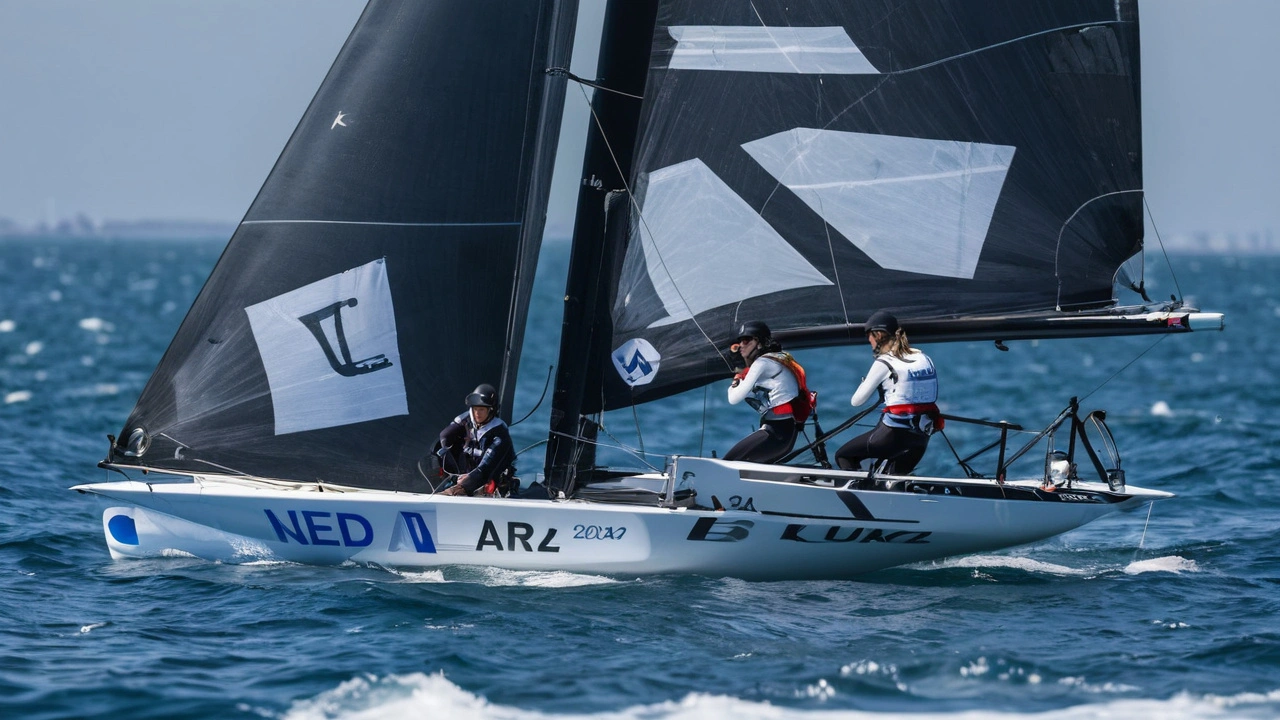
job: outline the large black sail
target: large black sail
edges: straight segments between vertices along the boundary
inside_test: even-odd
[[[1114,305],[1113,282],[1119,267],[1141,249],[1143,230],[1138,26],[1136,0],[868,0],[708,2],[668,0],[660,2],[633,161],[630,226],[614,238],[625,247],[613,269],[612,347],[602,395],[606,409],[657,398],[725,376],[730,368],[722,352],[744,319],[764,319],[792,346],[861,342],[861,324],[875,309],[888,308],[930,330],[921,339],[1016,336],[1015,325]]]
[[[543,221],[563,98],[563,84],[546,76],[546,68],[565,65],[571,49],[576,2],[374,0],[369,4],[144,391],[114,450],[115,461],[183,471],[230,471],[285,479],[324,480],[370,487],[409,488],[435,434],[460,408],[465,394],[481,381],[500,385],[509,405]]]

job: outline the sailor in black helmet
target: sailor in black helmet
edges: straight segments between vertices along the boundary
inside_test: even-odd
[[[862,406],[879,392],[886,407],[876,427],[844,444],[836,453],[836,461],[840,468],[848,470],[860,469],[860,460],[871,458],[890,460],[884,472],[900,475],[909,474],[922,458],[933,430],[942,428],[942,419],[937,408],[938,386],[936,371],[930,358],[909,345],[907,335],[893,315],[882,310],[871,315],[864,327],[868,341],[874,349],[875,361],[850,400],[854,407]]]
[[[514,472],[514,453],[508,427],[498,415],[499,405],[497,390],[490,384],[481,384],[464,399],[469,410],[455,418],[440,434],[440,446],[442,450],[442,464],[447,471],[461,473],[456,484],[443,491],[443,495],[472,495],[483,488],[488,496],[502,490],[501,486]]]
[[[803,372],[791,357],[773,339],[767,325],[760,321],[749,321],[740,326],[738,342],[730,349],[739,354],[746,366],[737,372],[728,390],[728,400],[732,405],[745,401],[761,414],[761,426],[724,454],[723,459],[767,463],[775,462],[788,453],[794,445],[797,429],[797,410],[806,417],[811,406],[807,405],[803,409],[792,407],[801,401],[801,382],[796,375]]]

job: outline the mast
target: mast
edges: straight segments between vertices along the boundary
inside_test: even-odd
[[[596,426],[583,418],[586,398],[600,395],[602,363],[593,360],[607,357],[612,334],[608,277],[616,258],[612,246],[604,241],[609,192],[624,189],[632,168],[632,158],[641,106],[639,98],[602,90],[594,91],[566,288],[559,360],[553,395],[546,470],[547,481],[552,488],[569,491],[578,468],[592,465],[595,447],[578,439],[594,440]],[[596,77],[604,87],[637,96],[643,95],[657,8],[657,0],[610,0],[606,10]]]

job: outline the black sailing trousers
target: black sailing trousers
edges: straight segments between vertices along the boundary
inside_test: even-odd
[[[797,428],[794,418],[763,421],[760,428],[740,441],[724,455],[722,459],[762,463],[774,463],[791,451],[794,445],[797,434]]]
[[[845,470],[860,470],[860,460],[871,458],[890,460],[883,472],[893,475],[905,475],[912,472],[923,456],[929,440],[929,435],[910,429],[888,427],[881,422],[870,431],[854,438],[840,447],[835,456],[838,467]]]

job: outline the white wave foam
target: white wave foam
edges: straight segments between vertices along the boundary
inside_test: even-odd
[[[442,571],[437,569],[417,571],[412,571],[393,569],[388,569],[388,571],[398,576],[407,582],[412,583],[443,583],[447,582],[445,579]]]
[[[16,324],[13,320],[9,319],[0,320],[0,332],[13,332],[16,328]]]
[[[1184,572],[1199,572],[1200,568],[1195,561],[1177,556],[1164,556],[1130,563],[1123,571],[1127,574],[1134,575],[1149,572],[1168,572],[1178,574]]]
[[[113,324],[97,317],[90,317],[79,320],[78,326],[86,331],[95,332],[110,332],[114,330]]]
[[[229,539],[233,554],[233,560],[238,563],[242,560],[257,561],[274,559],[274,554],[270,548],[263,543],[248,538],[236,536]]]
[[[996,718],[1033,718],[1037,720],[1095,720],[1102,718],[1157,717],[1167,720],[1181,720],[1253,717],[1275,717],[1280,711],[1280,690],[1227,696],[1179,694],[1167,699],[1128,699],[1086,704],[1044,712],[1024,713],[975,710],[956,712],[892,713],[826,709],[803,710],[719,695],[689,694],[684,699],[587,714],[552,714],[510,706],[496,705],[451,683],[442,673],[430,674],[418,673],[381,677],[370,675],[349,680],[313,698],[294,702],[284,716],[285,720],[361,720],[436,717],[469,720],[498,720],[563,718],[570,720],[781,720],[788,717],[816,720],[870,720],[881,717],[896,720],[974,720]]]
[[[285,715],[286,720],[303,720],[341,718],[345,720],[445,717],[453,719],[530,717],[510,708],[504,713],[496,706],[491,706],[482,698],[467,692],[445,679],[442,673],[430,675],[416,674],[386,677],[368,676],[345,681],[336,688],[311,699],[295,702]]]
[[[820,701],[824,701],[835,696],[836,692],[834,688],[824,679],[820,678],[816,684],[811,684],[795,691],[795,697],[800,698],[812,698]]]
[[[1021,570],[1028,572],[1070,576],[1087,576],[1097,573],[1094,568],[1073,568],[1062,565],[1040,561],[1025,557],[992,555],[974,555],[933,561],[909,566],[914,569],[974,568],[979,569],[1002,568]]]
[[[615,579],[603,576],[581,574],[564,571],[525,571],[496,568],[484,568],[483,572],[487,579],[486,585],[499,586],[518,586],[556,588],[562,588],[609,584],[620,582]]]
[[[109,623],[103,622],[94,623],[82,626],[80,629],[80,634],[86,634],[98,628],[104,627]]]
[[[33,356],[41,352],[45,345],[39,341],[31,341],[25,346],[24,351],[28,356]]]
[[[172,548],[168,548],[162,550],[159,554],[160,557],[171,558],[179,558],[198,559],[197,556],[189,552],[183,550]]]
[[[1150,410],[1150,414],[1157,417],[1173,417],[1174,413],[1166,401],[1160,400],[1153,404]]]
[[[64,396],[72,398],[118,395],[119,391],[119,386],[113,383],[99,383],[91,387],[77,388],[66,391]]]
[[[25,390],[8,392],[4,397],[4,404],[10,404],[29,401],[32,396],[32,392]]]

